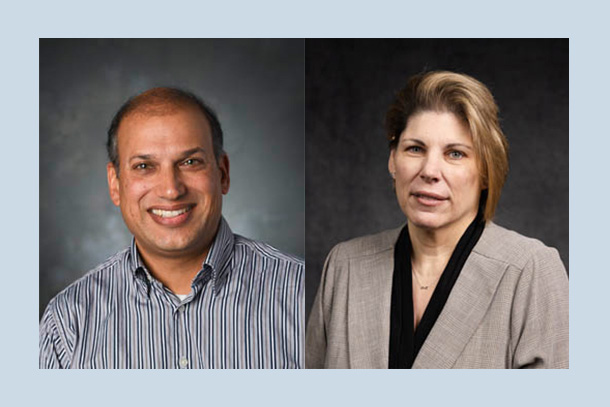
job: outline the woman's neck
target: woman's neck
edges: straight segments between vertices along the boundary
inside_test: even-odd
[[[422,228],[409,223],[409,235],[411,240],[412,250],[412,254],[411,259],[414,270],[419,276],[426,278],[434,278],[442,273],[448,262],[460,239],[474,218],[460,224],[456,224],[446,228],[436,229],[432,229]]]

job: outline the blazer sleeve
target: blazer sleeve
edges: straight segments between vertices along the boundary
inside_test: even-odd
[[[536,250],[524,267],[517,283],[513,306],[511,326],[512,333],[511,337],[513,353],[513,368],[569,368],[569,294],[568,277],[565,269],[556,250],[548,247],[542,247]]]
[[[333,278],[335,266],[335,262],[340,245],[336,245],[331,251],[327,257],[325,263],[319,286],[309,318],[306,331],[306,355],[305,364],[307,369],[318,369],[325,368],[326,363],[327,341],[327,325],[329,317],[329,313],[332,308],[333,292]]]

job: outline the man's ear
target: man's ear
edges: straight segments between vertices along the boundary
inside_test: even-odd
[[[230,182],[229,167],[230,167],[229,162],[228,155],[224,152],[219,159],[218,166],[220,170],[221,174],[221,182],[222,194],[225,195],[229,192]]]
[[[112,201],[116,206],[120,206],[119,180],[115,166],[111,162],[107,164],[107,175],[109,191],[109,194]]]

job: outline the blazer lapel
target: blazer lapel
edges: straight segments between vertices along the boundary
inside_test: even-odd
[[[394,266],[393,246],[366,257],[350,260],[350,268],[348,290],[348,335],[350,368],[388,368],[389,334],[392,276]]]
[[[507,266],[498,262],[477,254],[474,249],[465,264],[440,315],[414,361],[413,368],[431,368],[444,369],[452,367],[481,322],[487,311],[503,274]]]

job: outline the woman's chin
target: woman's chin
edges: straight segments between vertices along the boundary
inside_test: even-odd
[[[441,225],[437,223],[433,222],[417,222],[409,220],[409,226],[418,228],[423,230],[427,230],[431,231],[440,229]]]
[[[437,214],[431,214],[417,214],[412,216],[406,215],[410,226],[414,226],[421,229],[430,230],[435,230],[441,228],[444,224],[442,217]]]

